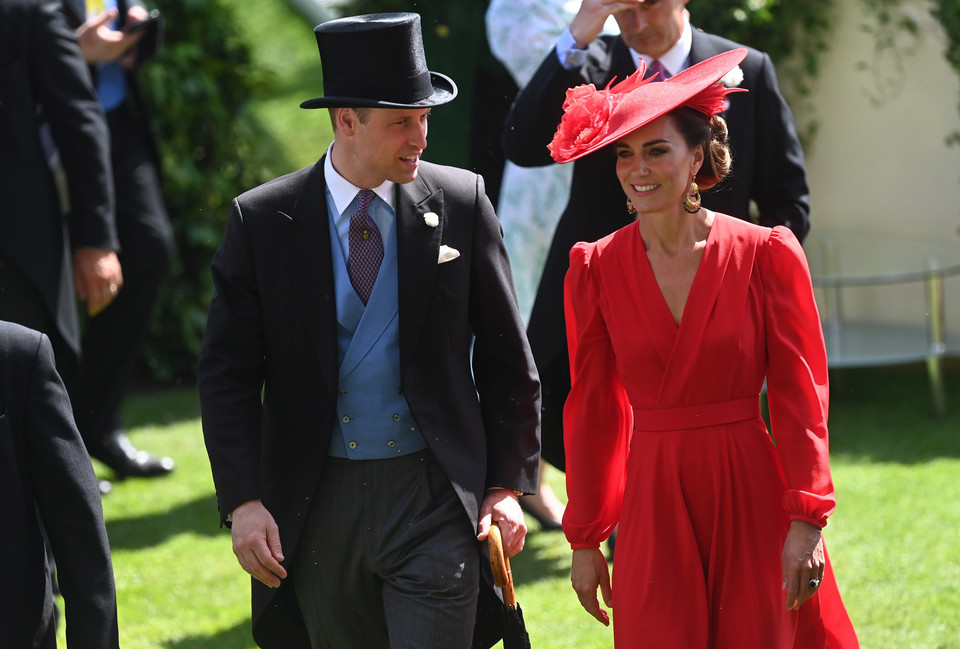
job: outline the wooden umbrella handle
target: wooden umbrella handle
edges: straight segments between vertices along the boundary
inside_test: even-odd
[[[504,602],[509,607],[513,609],[516,605],[516,600],[509,558],[504,555],[501,535],[498,525],[494,522],[489,529],[487,540],[494,583],[502,589]]]

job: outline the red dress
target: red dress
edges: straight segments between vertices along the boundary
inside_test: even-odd
[[[564,412],[568,504],[562,525],[573,548],[597,547],[619,524],[613,578],[614,639],[617,649],[818,649],[847,649],[859,646],[828,564],[819,592],[797,612],[785,610],[780,557],[790,520],[797,519],[822,527],[836,505],[828,460],[828,379],[825,349],[809,273],[801,247],[788,228],[767,229],[717,213],[678,327],[663,297],[650,266],[637,224],[632,224],[594,243],[575,245],[566,282],[566,315],[573,382]],[[774,445],[760,415],[760,393],[766,377]]]

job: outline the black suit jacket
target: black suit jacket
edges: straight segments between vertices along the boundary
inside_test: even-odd
[[[89,247],[116,250],[118,246],[113,217],[113,187],[109,163],[109,139],[103,113],[72,31],[60,11],[60,0],[1,0],[0,5],[0,250],[29,276],[58,325],[58,334],[78,354],[79,336],[72,268],[72,248]],[[40,137],[41,123],[48,123],[66,175],[70,205],[69,219],[64,218],[54,181]]]
[[[152,131],[150,127],[150,114],[144,92],[138,78],[138,69],[125,70],[126,89],[127,93],[123,106],[134,119],[136,126],[148,148],[148,152],[153,162],[158,175],[162,178],[162,166],[158,148]],[[79,4],[74,0],[61,0],[63,12],[69,26],[75,30],[85,22],[87,16],[80,12]],[[116,29],[122,29],[126,23],[128,9],[133,6],[147,7],[141,0],[116,0],[118,15],[116,22]],[[97,75],[96,65],[89,67],[91,77],[96,85]]]
[[[288,565],[296,550],[316,490],[331,436],[338,389],[337,322],[322,158],[318,163],[243,194],[235,200],[225,236],[212,265],[216,293],[211,304],[198,373],[204,431],[222,518],[241,503],[260,498],[278,523]],[[535,492],[539,459],[539,384],[514,297],[508,260],[497,221],[478,174],[422,162],[417,180],[397,187],[398,276],[402,390],[424,438],[453,485],[474,527],[486,488],[496,486]],[[287,649],[308,646],[290,582],[273,591],[254,581],[254,634],[261,646]],[[460,258],[437,265],[440,243],[460,250]],[[436,212],[441,224],[429,228],[422,215]],[[296,566],[287,566],[295,580]]]
[[[790,111],[780,93],[772,63],[766,54],[750,48],[741,66],[748,92],[729,95],[731,106],[725,114],[734,158],[732,174],[712,190],[702,192],[704,207],[744,219],[750,219],[750,201],[756,202],[761,225],[786,225],[802,240],[809,227],[809,206],[803,154]],[[530,342],[539,371],[545,375],[547,368],[565,365],[566,349],[563,307],[563,280],[569,265],[568,251],[578,241],[595,241],[629,223],[634,218],[627,213],[625,196],[616,176],[613,147],[609,147],[574,162],[574,171],[569,201],[554,233],[528,327]],[[504,154],[514,163],[524,166],[541,166],[552,162],[547,148],[561,119],[566,89],[589,82],[602,89],[613,79],[623,80],[637,69],[629,50],[619,36],[602,36],[589,45],[587,61],[580,69],[564,70],[552,49],[528,84],[518,94],[506,122],[503,135]],[[697,30],[692,33],[691,65],[743,45]],[[562,468],[562,443],[548,438],[561,434],[544,426],[544,450],[546,459]],[[544,408],[562,408],[565,392],[557,403],[544,395]],[[560,421],[558,412],[549,421]]]
[[[117,609],[112,567],[97,481],[87,452],[76,428],[69,399],[55,368],[51,343],[42,333],[0,320],[0,519],[4,526],[0,538],[0,556],[5,557],[4,586],[0,591],[0,636],[4,647],[52,649],[56,646],[54,603],[42,534],[45,529],[57,561],[58,580],[66,604],[67,640],[70,649],[110,649],[118,647]]]

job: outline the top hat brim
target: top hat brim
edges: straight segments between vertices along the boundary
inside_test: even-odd
[[[305,109],[328,108],[427,108],[446,104],[453,100],[458,94],[458,88],[452,79],[440,73],[431,71],[430,75],[433,93],[425,98],[409,103],[400,103],[367,97],[329,96],[314,98],[301,102],[300,107]]]

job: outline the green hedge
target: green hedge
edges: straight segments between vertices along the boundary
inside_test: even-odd
[[[265,134],[245,110],[250,99],[265,88],[265,76],[252,67],[250,47],[241,38],[233,18],[233,9],[220,0],[159,0],[153,3],[165,16],[166,31],[161,56],[145,67],[140,76],[152,110],[151,121],[162,160],[165,198],[175,232],[178,247],[171,274],[158,305],[149,340],[142,355],[151,378],[164,382],[193,379],[212,287],[209,266],[222,235],[232,197],[274,175],[263,163],[261,148],[269,145]]]

